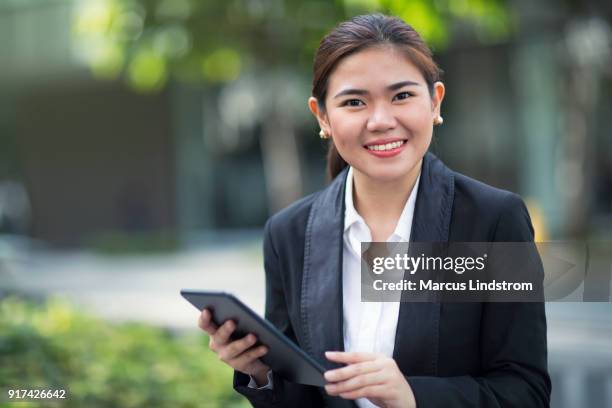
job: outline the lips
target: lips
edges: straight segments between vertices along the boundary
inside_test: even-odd
[[[369,142],[364,145],[364,147],[375,146],[381,146],[392,143],[400,141],[400,142],[403,141],[404,142],[408,140],[404,138],[386,138],[384,139],[379,139]]]
[[[392,157],[400,153],[405,147],[407,143],[406,139],[395,138],[393,139],[383,139],[371,142],[363,146],[367,152],[379,158],[385,158]]]
[[[400,141],[390,142],[392,143],[380,144],[370,145],[366,146],[367,149],[371,151],[384,151],[396,149],[403,145],[406,142],[401,140]]]

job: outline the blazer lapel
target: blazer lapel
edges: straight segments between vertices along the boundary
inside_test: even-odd
[[[301,315],[304,332],[304,349],[328,370],[339,366],[323,357],[326,350],[343,350],[342,262],[344,214],[344,192],[347,170],[346,168],[317,198],[311,208],[306,229],[301,297]],[[440,303],[410,302],[403,301],[400,307],[393,357],[404,374],[435,375],[437,371],[438,331],[440,312]],[[450,221],[454,192],[454,178],[451,171],[430,152],[424,156],[411,233],[411,242],[448,242]]]
[[[440,306],[440,302],[409,302],[409,297],[404,297],[400,307],[393,357],[401,371],[406,375],[436,375],[438,357]],[[424,155],[410,238],[410,242],[448,242],[451,214],[454,195],[454,180],[453,173],[438,159],[431,152]]]
[[[328,350],[343,350],[342,266],[345,180],[349,169],[344,169],[318,197],[312,205],[305,234],[304,260],[301,293],[301,315],[304,333],[306,351],[327,369],[335,368],[340,366],[325,359],[324,352]]]

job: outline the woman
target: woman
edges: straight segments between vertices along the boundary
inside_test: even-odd
[[[434,126],[443,123],[439,112],[446,88],[439,80],[439,70],[418,33],[399,19],[380,15],[366,15],[341,24],[322,40],[314,60],[313,96],[307,101],[321,128],[321,138],[329,138],[328,169],[332,181],[328,187],[293,204],[271,218],[265,226],[266,318],[327,368],[325,389],[290,383],[275,374],[258,359],[266,353],[265,346],[252,347],[256,339],[251,335],[235,341],[228,340],[234,326],[231,320],[216,328],[207,310],[200,317],[200,326],[211,335],[210,348],[235,370],[234,387],[257,407],[332,406],[434,407],[511,406],[522,407],[548,406],[551,386],[547,370],[546,322],[543,303],[474,303],[360,302],[360,241],[453,242],[533,241],[533,232],[527,209],[517,195],[491,187],[452,171],[428,151]]]

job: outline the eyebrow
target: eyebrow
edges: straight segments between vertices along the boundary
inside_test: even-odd
[[[369,93],[367,90],[361,89],[350,88],[343,90],[337,94],[333,97],[334,99],[345,95],[366,95]],[[404,81],[396,83],[387,86],[387,90],[396,90],[406,86],[418,86],[419,83],[411,81]]]

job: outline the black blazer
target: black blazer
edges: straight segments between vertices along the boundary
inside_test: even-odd
[[[418,407],[549,407],[551,384],[547,369],[546,319],[543,303],[419,303],[402,302],[400,308],[393,357],[413,390]],[[327,369],[338,367],[324,357],[325,350],[343,350],[342,270],[345,170],[324,189],[302,199],[270,218],[265,226],[264,255],[266,278],[266,298],[265,317]],[[494,188],[452,171],[431,153],[424,156],[412,227],[411,242],[488,242],[533,241],[533,230],[527,210],[521,198],[515,194]],[[234,372],[234,389],[246,396],[255,407],[356,407],[353,401],[330,396],[321,388],[290,383],[274,374],[274,390],[257,390],[248,388],[249,376]]]

